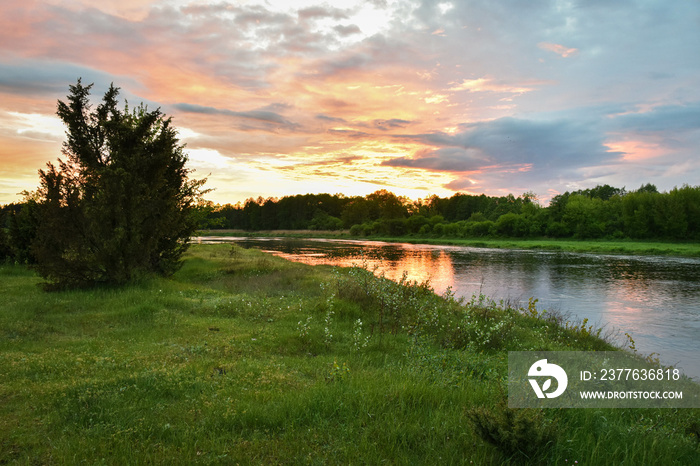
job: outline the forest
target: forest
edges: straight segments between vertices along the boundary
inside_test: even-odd
[[[525,193],[516,197],[511,194],[499,197],[458,193],[448,198],[435,196],[415,201],[381,190],[363,197],[323,194],[294,195],[280,198],[248,199],[245,203],[220,205],[209,204],[203,207],[201,227],[210,229],[273,230],[332,230],[349,229],[352,236],[370,236],[481,237],[607,239],[644,239],[687,240],[700,238],[700,187],[684,186],[660,193],[654,185],[646,184],[632,191],[607,185],[557,195],[543,208],[534,193]]]
[[[434,196],[414,201],[383,190],[364,196],[347,197],[341,194],[309,194],[270,198],[247,199],[244,203],[222,205],[204,202],[199,205],[197,214],[200,229],[233,229],[250,231],[273,230],[348,230],[352,236],[407,236],[433,238],[562,238],[585,239],[653,239],[677,241],[700,239],[700,186],[685,185],[662,193],[652,184],[646,184],[632,191],[607,185],[555,195],[546,207],[541,205],[533,192],[499,197],[458,193],[448,198]],[[9,258],[21,263],[32,262],[31,246],[39,223],[36,201],[29,199],[24,202],[0,206],[0,260]]]

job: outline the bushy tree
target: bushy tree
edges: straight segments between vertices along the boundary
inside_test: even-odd
[[[98,106],[93,110],[89,100],[91,85],[84,86],[79,79],[76,85],[71,85],[67,102],[59,101],[57,114],[67,127],[67,139],[62,148],[66,161],[59,160],[58,168],[49,162],[46,170],[39,171],[41,181],[38,205],[41,219],[33,246],[38,271],[49,283],[60,287],[89,285],[99,283],[122,283],[143,272],[172,273],[179,267],[181,255],[187,250],[189,238],[196,228],[194,209],[203,192],[201,188],[206,180],[188,180],[189,171],[185,166],[187,159],[170,119],[165,117],[160,110],[150,111],[143,104],[132,110],[126,104],[123,110],[118,109],[118,89],[111,85]]]

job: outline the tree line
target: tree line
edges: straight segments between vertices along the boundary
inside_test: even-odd
[[[201,201],[194,213],[200,229],[234,229],[250,231],[271,230],[348,230],[352,236],[408,236],[432,238],[531,238],[616,239],[700,240],[700,186],[684,186],[660,193],[654,185],[648,184],[631,191],[606,185],[560,194],[552,198],[547,207],[540,206],[534,193],[525,193],[517,197],[510,194],[502,197],[457,193],[450,197],[432,196],[415,202],[382,189],[366,196],[345,196],[341,194],[309,194],[270,198],[247,199],[244,203],[220,205]],[[36,262],[34,245],[41,220],[40,204],[35,200],[30,198],[24,202],[0,206],[0,260],[7,259],[23,263]]]
[[[679,240],[700,239],[700,187],[684,186],[660,193],[654,185],[647,184],[631,191],[606,185],[560,194],[554,197],[546,208],[540,205],[535,194],[525,193],[516,197],[511,194],[499,197],[458,193],[450,197],[432,196],[415,202],[382,189],[366,196],[347,197],[340,194],[309,194],[270,198],[247,199],[244,203],[220,205],[209,204],[201,207],[202,228],[219,228],[249,230],[332,230],[349,229],[353,236],[372,236],[479,237],[503,237],[524,238],[541,237],[587,239],[650,239]]]

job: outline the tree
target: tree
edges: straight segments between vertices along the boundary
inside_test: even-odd
[[[392,193],[384,189],[382,189],[366,196],[367,201],[378,211],[377,218],[392,219],[402,218],[406,217],[407,211],[405,204],[407,199],[399,197]]]
[[[76,85],[71,85],[67,103],[59,101],[57,114],[68,128],[62,152],[67,161],[59,160],[59,167],[48,162],[46,171],[40,170],[39,206],[40,220],[33,246],[37,270],[52,286],[63,287],[85,286],[100,283],[122,283],[133,278],[136,274],[154,272],[167,275],[175,271],[196,227],[195,207],[204,192],[201,188],[206,180],[188,180],[189,171],[185,166],[187,159],[170,119],[166,118],[159,109],[150,112],[143,104],[131,111],[126,103],[123,111],[117,108],[119,89],[111,85],[98,106],[93,111],[89,99],[91,84],[84,87],[79,79]]]
[[[24,192],[25,202],[18,206],[20,208],[12,212],[8,219],[8,232],[9,236],[7,243],[10,249],[14,261],[25,264],[32,264],[36,262],[34,255],[32,253],[32,245],[36,237],[37,228],[40,222],[40,214],[34,193]]]
[[[582,194],[574,194],[569,197],[564,210],[563,221],[569,231],[573,232],[576,238],[599,238],[605,235],[606,229],[604,214],[604,201],[597,197],[592,198]]]

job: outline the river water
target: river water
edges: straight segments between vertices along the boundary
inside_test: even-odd
[[[459,296],[470,298],[479,292],[496,299],[506,299],[526,306],[530,297],[538,298],[537,308],[562,312],[572,324],[588,318],[588,324],[603,328],[603,333],[612,332],[618,345],[627,342],[624,333],[630,333],[638,351],[643,354],[657,353],[664,364],[674,364],[696,380],[700,380],[700,259],[651,256],[626,256],[407,244],[366,241],[315,239],[201,237],[200,242],[233,242],[245,248],[257,248],[291,260],[314,265],[323,264],[346,266],[363,263],[397,281],[406,270],[409,279],[421,281],[429,279],[436,292],[442,293],[449,287]]]

